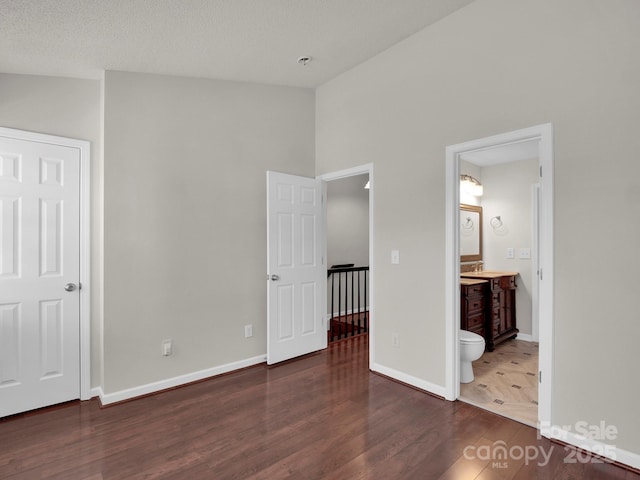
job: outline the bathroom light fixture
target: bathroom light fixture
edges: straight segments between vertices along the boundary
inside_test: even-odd
[[[478,197],[483,195],[483,186],[480,181],[469,175],[465,174],[460,174],[460,190],[474,196]]]
[[[370,181],[367,181],[367,182],[364,187],[364,189],[370,189]]]

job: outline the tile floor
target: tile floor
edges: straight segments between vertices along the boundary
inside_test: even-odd
[[[473,363],[474,377],[474,382],[467,384],[461,384],[460,393],[460,400],[534,427],[537,425],[538,373],[538,343],[514,339],[506,341],[497,346],[493,352],[485,352],[481,358]]]

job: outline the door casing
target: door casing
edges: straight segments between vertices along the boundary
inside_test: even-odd
[[[79,297],[80,307],[79,311],[80,331],[79,345],[80,351],[80,400],[87,400],[91,398],[91,330],[90,326],[91,310],[91,272],[90,268],[91,252],[90,223],[90,143],[86,141],[8,128],[0,127],[0,137],[15,139],[31,142],[44,143],[63,146],[78,149],[80,154],[80,248],[80,286]]]
[[[542,175],[540,179],[539,262],[538,282],[539,288],[539,334],[540,338],[539,361],[539,373],[542,379],[539,383],[538,414],[541,433],[548,437],[550,433],[552,407],[553,361],[554,284],[553,255],[553,130],[551,123],[536,126],[446,147],[446,226],[445,311],[446,332],[445,385],[445,398],[452,401],[458,399],[460,392],[459,369],[459,329],[460,303],[459,276],[460,269],[459,246],[459,182],[460,166],[459,157],[466,152],[487,149],[506,144],[531,140],[539,140],[539,156]]]
[[[323,174],[316,177],[318,179],[326,182],[359,175],[368,174],[369,176],[369,248],[369,355],[369,365],[371,369],[375,369],[375,283],[374,239],[374,192],[375,188],[373,163],[369,163],[363,165],[328,173]],[[326,201],[324,204],[324,227],[326,231]],[[324,255],[327,259],[327,250]],[[328,299],[325,298],[325,306]]]

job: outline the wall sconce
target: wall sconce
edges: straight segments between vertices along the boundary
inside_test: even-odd
[[[460,177],[460,190],[474,196],[478,197],[483,195],[483,186],[480,181],[471,176],[463,173]]]

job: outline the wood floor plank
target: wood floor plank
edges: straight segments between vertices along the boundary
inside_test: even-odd
[[[640,475],[609,464],[586,463],[566,464],[563,447],[538,438],[534,429],[461,402],[446,402],[368,371],[368,338],[363,336],[335,343],[325,351],[273,367],[262,365],[103,409],[96,401],[76,402],[0,420],[0,477],[4,480],[62,479],[67,480],[172,479],[414,479],[466,479],[597,478],[627,480],[640,480]],[[502,440],[508,446],[549,448],[554,452],[544,466],[513,459],[501,469],[488,459],[465,455],[465,447],[489,447]]]

